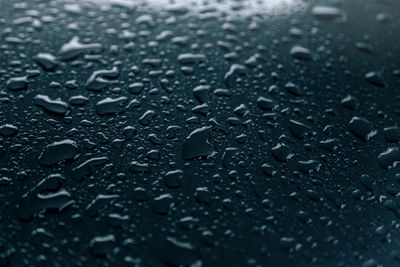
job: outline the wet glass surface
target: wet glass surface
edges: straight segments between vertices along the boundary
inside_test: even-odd
[[[218,0],[200,1],[140,0],[22,1],[0,0],[0,82],[0,194],[2,205],[0,212],[0,266],[365,266],[400,266],[400,131],[399,127],[400,105],[400,2],[393,0],[249,0]]]

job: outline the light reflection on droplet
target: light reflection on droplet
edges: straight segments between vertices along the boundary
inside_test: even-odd
[[[137,9],[149,8],[157,11],[166,11],[170,6],[186,8],[190,13],[216,13],[223,12],[229,15],[250,16],[258,14],[261,15],[284,15],[293,13],[303,9],[308,5],[302,0],[257,0],[235,1],[205,1],[201,2],[197,1],[177,0],[145,0],[141,1],[127,0],[82,0],[85,2],[89,2],[97,4],[103,8],[113,5],[123,6],[129,8],[139,8]]]

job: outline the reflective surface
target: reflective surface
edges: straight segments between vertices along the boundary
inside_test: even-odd
[[[229,15],[250,17],[259,14],[265,15],[290,14],[300,10],[308,5],[304,1],[298,0],[271,0],[267,1],[263,0],[235,1],[188,1],[180,0],[176,1],[162,0],[148,0],[140,1],[140,3],[135,3],[134,1],[124,0],[84,0],[84,1],[98,5],[103,8],[106,8],[114,5],[118,5],[133,9],[140,8],[148,8],[154,11],[171,11],[174,13],[180,13],[181,15],[186,12],[190,12],[191,15],[197,15],[200,13],[224,13]]]
[[[0,4],[1,51],[0,72],[0,195],[2,202],[0,213],[0,266],[398,266],[400,258],[400,169],[399,90],[400,86],[400,2],[392,0],[313,1],[309,0],[253,1],[138,1],[118,0],[50,1],[32,0],[21,2],[2,0]]]

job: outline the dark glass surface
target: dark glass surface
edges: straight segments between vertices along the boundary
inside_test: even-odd
[[[400,51],[400,2],[396,0],[313,0],[206,1],[108,0],[88,1],[0,0],[0,199],[0,266],[193,266],[400,266],[400,131],[399,127]]]

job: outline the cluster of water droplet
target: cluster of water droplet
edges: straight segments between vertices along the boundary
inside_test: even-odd
[[[252,9],[251,16],[239,15],[247,8],[246,1],[228,1],[230,10],[220,9],[215,1],[199,4],[193,9],[186,4],[170,4],[155,8],[144,1],[110,1],[104,4],[33,0],[17,3],[0,4],[1,47],[0,132],[0,195],[3,203],[0,215],[0,265],[101,266],[360,266],[397,265],[400,259],[399,241],[400,149],[398,93],[400,71],[396,56],[400,55],[397,32],[400,24],[399,5],[393,1],[340,1],[342,6],[309,4],[299,0],[294,4],[303,7],[290,14]],[[358,8],[368,17],[357,17]]]

